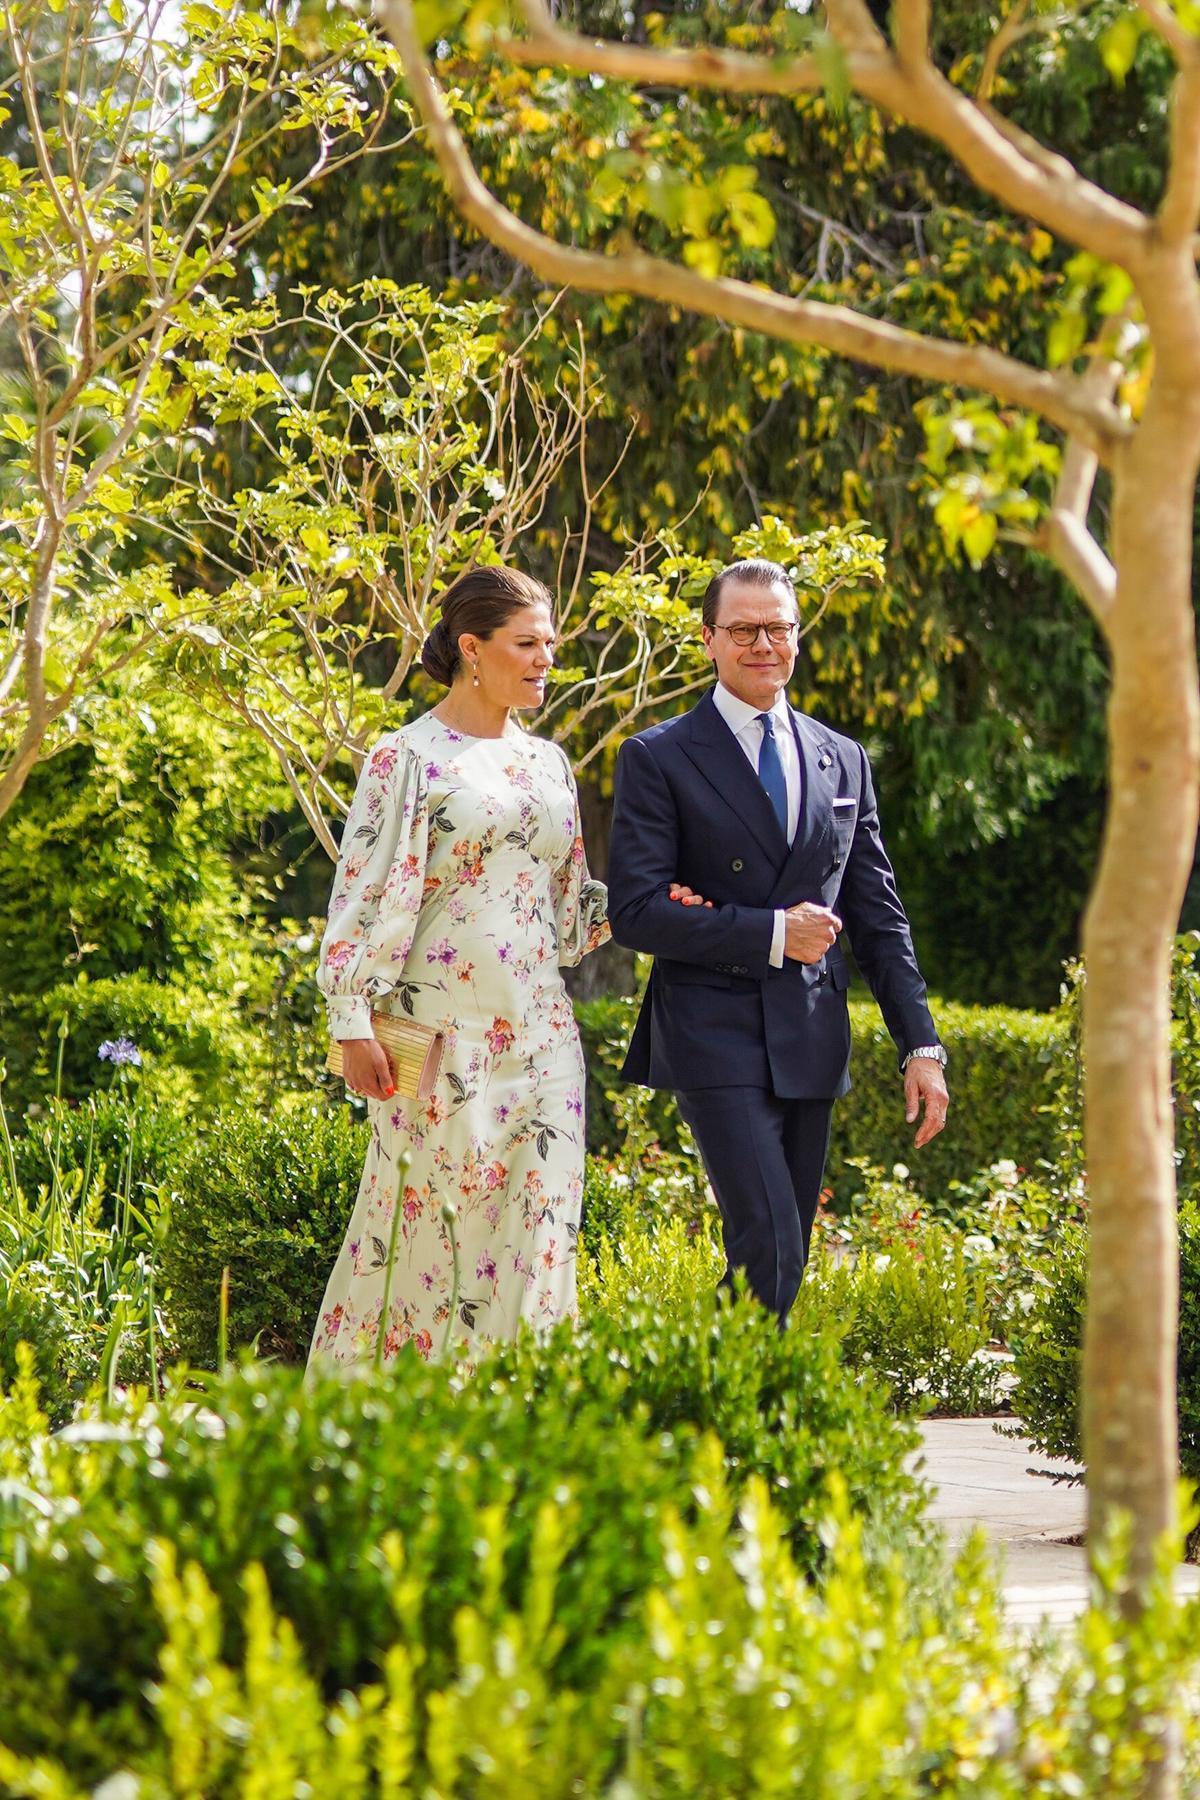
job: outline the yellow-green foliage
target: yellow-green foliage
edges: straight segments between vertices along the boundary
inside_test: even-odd
[[[995,1325],[984,1266],[969,1268],[960,1236],[935,1225],[925,1225],[915,1243],[898,1242],[885,1252],[862,1254],[837,1264],[827,1255],[816,1255],[810,1264],[797,1302],[794,1329],[841,1331],[843,1360],[854,1369],[871,1369],[888,1384],[893,1404],[903,1411],[925,1408],[960,1415],[989,1412],[997,1406],[1000,1364],[986,1353]]]
[[[887,1385],[892,1406],[900,1412],[932,1411],[960,1415],[996,1409],[1000,1363],[986,1353],[997,1324],[984,1266],[969,1266],[960,1235],[930,1224],[914,1242],[894,1241],[886,1252],[866,1251],[837,1262],[818,1236],[790,1323],[790,1331],[839,1344],[843,1364],[859,1373],[871,1372]],[[711,1214],[691,1223],[678,1216],[657,1221],[628,1204],[615,1234],[602,1233],[593,1251],[579,1258],[579,1302],[584,1320],[607,1319],[618,1322],[646,1306],[659,1316],[681,1321],[691,1317],[720,1278],[724,1265],[717,1222]]]
[[[1060,1650],[1012,1645],[980,1540],[958,1554],[938,1604],[914,1596],[899,1551],[881,1569],[868,1558],[839,1477],[830,1478],[824,1531],[831,1555],[825,1582],[814,1586],[797,1571],[764,1482],[753,1477],[739,1494],[727,1481],[720,1444],[710,1437],[701,1448],[692,1518],[670,1506],[662,1514],[663,1577],[645,1594],[639,1624],[585,1691],[554,1682],[556,1590],[564,1557],[587,1553],[573,1509],[546,1502],[539,1510],[526,1578],[515,1605],[502,1577],[509,1540],[501,1506],[479,1517],[475,1553],[484,1574],[477,1601],[458,1610],[449,1679],[419,1703],[411,1672],[422,1657],[419,1592],[397,1532],[384,1544],[395,1624],[377,1676],[330,1701],[307,1669],[292,1625],[273,1608],[261,1566],[245,1570],[242,1656],[223,1658],[221,1606],[202,1570],[157,1541],[147,1546],[163,1639],[158,1680],[151,1686],[154,1734],[121,1773],[142,1800],[204,1800],[216,1794],[287,1800],[304,1793],[395,1800],[555,1800],[604,1794],[664,1800],[695,1796],[805,1796],[805,1800],[904,1800],[933,1792],[963,1800],[1048,1800],[1069,1794],[1117,1800],[1141,1791],[1151,1730],[1164,1715],[1176,1723],[1194,1774],[1197,1723],[1187,1695],[1199,1672],[1196,1606],[1173,1601],[1166,1563],[1145,1615],[1130,1626],[1116,1600],[1123,1560],[1118,1546],[1081,1624]],[[6,1795],[82,1800],[83,1791],[52,1757],[22,1758],[0,1748],[0,1786]]]
[[[585,1314],[606,1313],[616,1319],[627,1315],[632,1298],[650,1302],[656,1311],[675,1317],[694,1308],[697,1295],[715,1287],[725,1264],[714,1219],[702,1219],[695,1229],[679,1216],[655,1225],[628,1206],[616,1236],[602,1235],[594,1256],[580,1256],[578,1268],[578,1290],[581,1311]]]

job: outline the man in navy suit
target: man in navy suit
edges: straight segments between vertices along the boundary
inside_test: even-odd
[[[740,1267],[760,1301],[785,1322],[802,1278],[827,1154],[833,1099],[849,1090],[848,965],[836,941],[843,928],[899,1050],[908,1122],[918,1121],[918,1148],[943,1129],[948,1104],[944,1060],[879,824],[867,757],[860,745],[788,706],[785,692],[795,664],[799,626],[795,589],[783,568],[767,561],[735,563],[713,579],[703,601],[703,635],[718,681],[691,712],[627,740],[618,757],[608,881],[613,938],[656,959],[622,1073],[630,1082],[676,1090],[680,1111],[697,1141],[722,1216],[727,1284]]]

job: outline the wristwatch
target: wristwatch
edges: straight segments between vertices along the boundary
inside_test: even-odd
[[[935,1060],[945,1069],[949,1058],[945,1049],[941,1044],[917,1047],[907,1054],[901,1066],[903,1072],[911,1061],[918,1058]]]

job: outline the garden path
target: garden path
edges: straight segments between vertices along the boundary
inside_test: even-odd
[[[1004,1594],[1011,1622],[1032,1630],[1040,1621],[1067,1622],[1084,1610],[1087,1597],[1086,1555],[1082,1545],[1071,1541],[1082,1534],[1086,1518],[1083,1485],[1052,1481],[1032,1469],[1071,1475],[1073,1465],[1044,1456],[1025,1439],[1001,1434],[996,1426],[1010,1427],[1010,1421],[980,1418],[925,1421],[921,1428],[923,1444],[915,1463],[935,1490],[930,1516],[944,1527],[952,1545],[959,1543],[979,1524],[1003,1558]],[[1180,1565],[1176,1582],[1180,1593],[1200,1593],[1200,1567]]]

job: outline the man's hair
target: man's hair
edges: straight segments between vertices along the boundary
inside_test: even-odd
[[[780,584],[795,601],[796,597],[795,587],[786,570],[780,564],[757,557],[736,562],[719,571],[711,580],[704,594],[702,604],[702,623],[710,631],[716,625],[722,588],[727,581],[734,581],[767,589]]]

